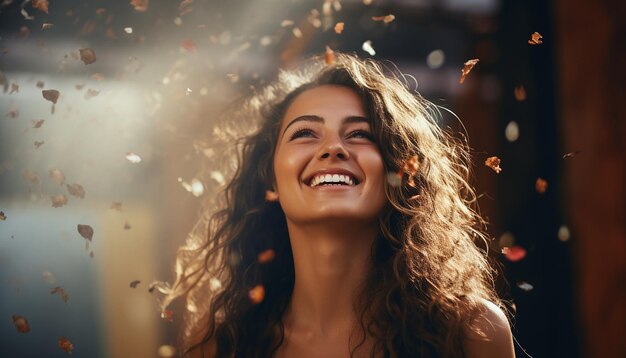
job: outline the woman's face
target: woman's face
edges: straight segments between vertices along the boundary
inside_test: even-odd
[[[323,85],[306,91],[297,96],[288,108],[282,121],[274,158],[275,188],[278,195],[280,204],[288,220],[297,223],[309,223],[322,220],[332,220],[341,219],[372,222],[377,219],[387,201],[384,188],[385,172],[383,160],[377,145],[374,141],[363,102],[353,90],[347,87],[334,85]]]

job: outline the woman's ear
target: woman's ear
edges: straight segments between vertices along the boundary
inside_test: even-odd
[[[265,200],[270,202],[274,202],[278,201],[278,193],[273,189],[267,189],[265,195]]]

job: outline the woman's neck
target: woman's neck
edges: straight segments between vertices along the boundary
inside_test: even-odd
[[[288,222],[288,226],[295,267],[295,282],[290,304],[283,319],[288,328],[312,339],[321,338],[331,338],[337,335],[343,335],[350,332],[356,321],[354,304],[371,265],[371,247],[377,235],[378,228],[376,223],[364,224],[337,223],[320,225],[300,225]]]

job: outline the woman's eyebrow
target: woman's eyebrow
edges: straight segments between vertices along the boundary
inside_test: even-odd
[[[325,122],[324,118],[316,115],[303,115],[298,117],[297,117],[290,122],[286,127],[283,133],[284,134],[291,125],[297,122],[304,121],[323,123]],[[353,123],[359,123],[364,122],[369,123],[369,120],[367,118],[360,116],[349,116],[342,119],[342,124]]]

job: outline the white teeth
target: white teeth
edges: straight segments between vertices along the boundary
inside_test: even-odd
[[[311,180],[310,185],[311,187],[315,187],[321,184],[338,184],[343,183],[347,184],[351,186],[355,184],[354,180],[350,176],[346,175],[334,174],[322,174],[316,176]]]

